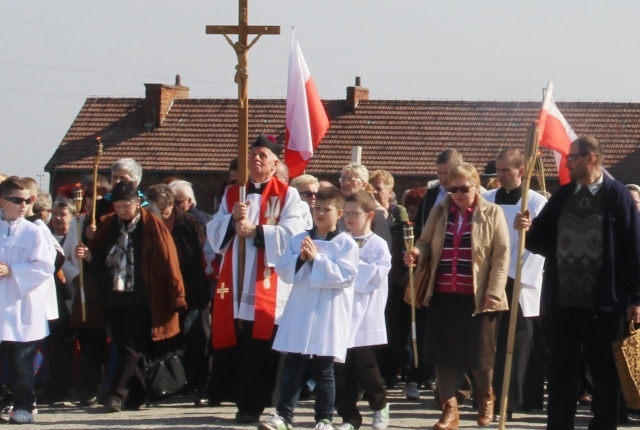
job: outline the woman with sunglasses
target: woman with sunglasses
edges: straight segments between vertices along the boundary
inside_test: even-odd
[[[430,262],[430,273],[422,306],[428,306],[425,347],[427,364],[435,365],[438,395],[442,405],[442,416],[433,428],[437,430],[457,429],[459,420],[458,404],[455,394],[457,381],[461,373],[471,369],[476,383],[478,410],[477,422],[479,426],[488,426],[494,420],[492,382],[496,343],[496,312],[509,309],[505,289],[509,266],[509,234],[505,217],[500,207],[485,200],[479,193],[480,178],[476,169],[469,162],[453,165],[449,171],[448,196],[433,209],[419,239],[412,250],[405,254],[405,263],[423,265],[426,261]]]

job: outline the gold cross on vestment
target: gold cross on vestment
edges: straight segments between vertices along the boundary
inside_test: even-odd
[[[225,287],[225,283],[222,283],[220,287],[216,290],[216,293],[219,294],[221,299],[224,299],[225,293],[229,293],[229,289]]]

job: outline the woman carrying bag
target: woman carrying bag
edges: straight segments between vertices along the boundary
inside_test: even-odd
[[[451,166],[449,173],[449,195],[433,209],[419,239],[412,250],[405,254],[405,263],[422,266],[427,258],[430,262],[430,271],[422,305],[428,306],[425,341],[426,363],[435,365],[438,395],[442,403],[442,416],[433,428],[437,430],[458,429],[459,415],[455,392],[459,374],[469,370],[473,372],[477,390],[478,412],[477,425],[486,426],[493,422],[495,398],[491,389],[496,345],[496,312],[509,309],[505,289],[509,266],[509,234],[504,214],[499,206],[489,203],[479,194],[480,180],[477,170],[468,162]]]

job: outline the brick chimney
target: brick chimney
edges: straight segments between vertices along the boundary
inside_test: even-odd
[[[146,89],[145,94],[144,121],[144,126],[151,128],[159,127],[162,123],[173,105],[174,100],[181,99],[189,99],[189,88],[181,85],[180,75],[176,75],[176,81],[175,85],[156,84],[144,84]]]
[[[346,106],[349,111],[355,111],[358,105],[359,101],[364,100],[369,100],[369,89],[361,86],[361,78],[356,76],[355,81],[355,86],[347,87]]]

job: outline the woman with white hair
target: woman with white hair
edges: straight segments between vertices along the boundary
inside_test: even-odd
[[[298,176],[291,181],[290,185],[297,189],[300,195],[301,199],[307,203],[311,209],[315,206],[316,195],[319,189],[319,180],[315,177],[308,174]]]
[[[143,171],[142,166],[135,160],[131,158],[122,158],[113,163],[111,170],[111,188],[115,187],[115,185],[122,181],[133,182],[136,187],[139,187]],[[110,192],[101,199],[96,202],[96,219],[98,220],[104,215],[115,212]],[[92,239],[97,227],[90,224],[86,230],[86,235],[88,239]],[[144,195],[138,191],[142,207],[146,207],[148,204]]]

